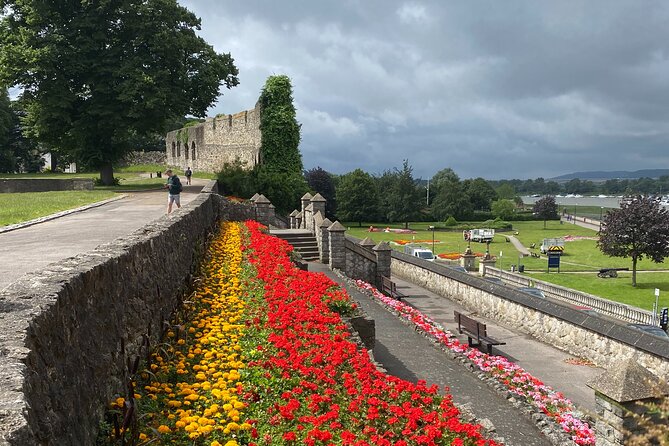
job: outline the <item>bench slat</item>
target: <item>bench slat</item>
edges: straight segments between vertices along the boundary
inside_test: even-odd
[[[458,324],[458,330],[460,333],[468,336],[468,342],[471,347],[481,345],[486,347],[488,354],[492,354],[492,347],[495,345],[506,345],[506,342],[500,341],[488,336],[486,332],[486,325],[456,311],[454,311],[455,320]],[[474,339],[478,342],[474,343]]]

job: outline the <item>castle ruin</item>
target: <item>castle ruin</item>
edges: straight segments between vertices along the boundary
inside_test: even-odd
[[[203,123],[170,132],[166,135],[166,161],[169,166],[176,166],[184,169],[189,166],[195,171],[214,172],[220,171],[226,163],[232,163],[238,158],[248,170],[252,168],[258,163],[261,144],[260,117],[260,107],[257,103],[255,108],[237,113],[233,115],[220,115],[213,118],[209,118]]]

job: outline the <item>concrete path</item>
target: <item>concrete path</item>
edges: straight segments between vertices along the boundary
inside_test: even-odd
[[[137,192],[124,192],[127,196],[122,199],[80,212],[69,214],[62,217],[0,234],[0,258],[2,258],[2,274],[0,274],[0,291],[26,273],[38,270],[51,263],[89,251],[101,244],[109,242],[121,236],[129,234],[156,219],[165,217],[167,201],[167,190]],[[182,206],[194,199],[208,180],[192,178],[192,186],[185,186],[181,196]]]
[[[577,217],[569,216],[571,220],[567,220],[567,216],[562,216],[560,220],[566,224],[570,224],[582,227],[593,230],[598,232],[600,229],[600,222],[594,220],[576,216]]]
[[[514,246],[518,251],[518,252],[524,256],[530,256],[530,252],[516,237],[511,235],[501,234],[503,236],[514,245]]]

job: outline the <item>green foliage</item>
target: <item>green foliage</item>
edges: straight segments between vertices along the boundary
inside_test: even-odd
[[[255,188],[257,192],[266,196],[276,208],[276,212],[285,215],[299,207],[300,198],[310,189],[301,173],[281,172],[266,170],[261,166],[253,171],[255,179]]]
[[[5,13],[0,24],[0,84],[20,86],[23,90],[22,99],[26,105],[26,123],[31,134],[50,147],[70,156],[80,164],[100,169],[102,181],[111,184],[113,163],[133,148],[130,143],[136,137],[165,131],[167,125],[177,117],[188,115],[203,116],[210,105],[217,100],[221,84],[229,88],[237,85],[237,70],[229,54],[217,54],[212,47],[196,34],[201,22],[195,15],[174,1],[150,0],[139,2],[124,0],[113,2],[45,2],[38,0],[10,0],[3,3]]]
[[[326,199],[326,216],[332,220],[336,214],[336,193],[333,175],[319,167],[305,171],[304,176],[307,183],[312,191],[319,193]]]
[[[501,199],[496,201],[492,202],[491,207],[492,213],[495,217],[499,217],[503,219],[509,219],[513,217],[515,210],[515,205],[512,200],[506,199]]]
[[[444,226],[449,227],[453,227],[457,225],[458,223],[456,219],[452,216],[449,216],[447,220],[444,222]]]
[[[463,181],[463,188],[472,206],[472,209],[476,211],[480,210],[487,211],[491,209],[491,202],[497,199],[497,193],[485,179],[479,177],[475,179],[471,179]]]
[[[299,151],[300,133],[301,126],[296,119],[296,113],[293,103],[291,81],[286,75],[268,77],[259,99],[260,107],[260,128],[262,135],[262,145],[260,151],[260,161],[265,171],[283,173],[293,175],[302,173],[303,167],[301,155]]]
[[[631,258],[633,267],[632,280],[632,285],[636,287],[636,275],[637,261],[646,257],[656,263],[661,263],[669,254],[669,211],[660,205],[659,201],[648,197],[637,196],[621,204],[621,208],[607,212],[602,221],[602,225],[599,235],[598,246],[604,254],[614,257]]]
[[[256,193],[255,179],[250,171],[246,169],[244,163],[237,159],[232,163],[225,163],[223,168],[217,175],[218,183],[221,194],[226,195],[231,195],[243,198],[249,198]]]
[[[337,189],[336,194],[338,206],[338,215],[340,219],[350,221],[356,221],[361,225],[363,220],[367,219],[371,215],[376,215],[379,200],[375,181],[370,175],[360,169],[356,170],[341,176]]]
[[[544,221],[544,228],[546,225],[546,220],[554,220],[559,219],[558,213],[558,209],[554,196],[544,196],[535,202],[533,207],[533,211],[537,218]]]
[[[408,228],[408,222],[417,218],[424,203],[422,197],[422,192],[417,189],[415,181],[412,174],[412,169],[407,160],[404,160],[402,170],[394,169],[394,172],[387,172],[383,175],[385,185],[378,189],[383,191],[382,198],[382,209],[384,209],[386,219],[391,222],[403,222]]]

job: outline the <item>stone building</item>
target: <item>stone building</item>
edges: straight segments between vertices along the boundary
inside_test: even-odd
[[[189,166],[195,171],[216,172],[220,170],[226,162],[231,163],[238,159],[244,163],[247,169],[251,169],[258,163],[261,143],[260,120],[260,107],[257,103],[255,108],[237,113],[233,115],[220,115],[213,118],[207,118],[204,123],[169,132],[166,137],[166,161],[169,166],[176,166],[184,169]]]

